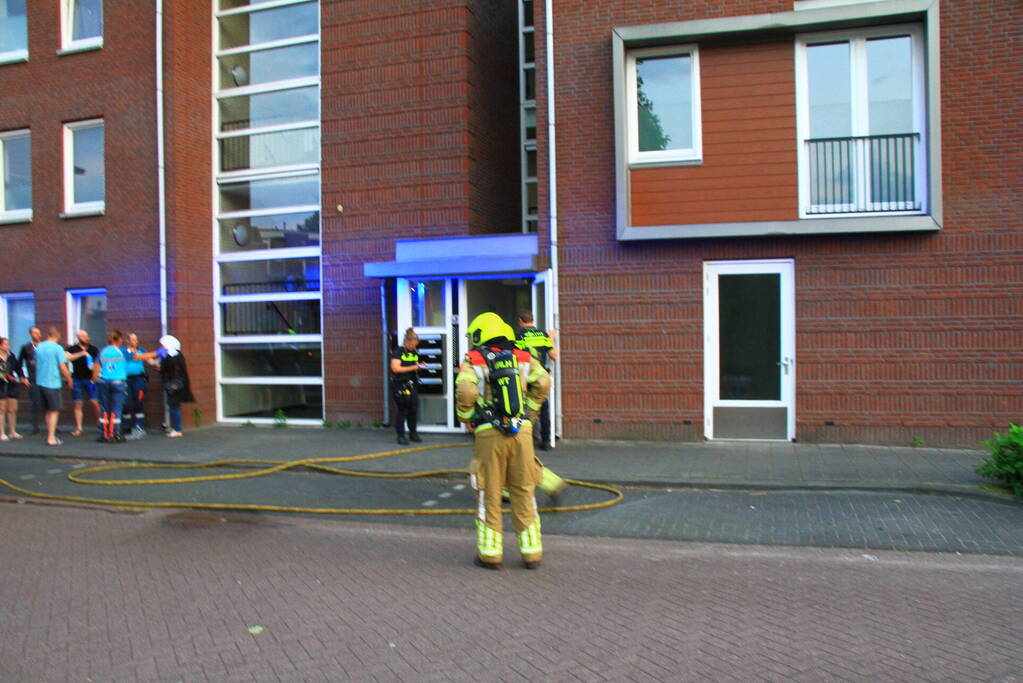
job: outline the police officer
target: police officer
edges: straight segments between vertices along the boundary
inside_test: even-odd
[[[542,477],[542,467],[533,450],[531,421],[547,396],[550,386],[550,377],[542,365],[525,350],[516,348],[513,331],[496,313],[483,313],[472,321],[467,330],[473,348],[462,361],[456,380],[456,404],[458,417],[474,435],[474,457],[470,467],[470,480],[478,496],[476,525],[477,537],[475,565],[489,569],[502,569],[503,549],[502,488],[507,488],[521,557],[526,569],[537,569],[542,559],[542,545],[540,521],[535,499],[535,489]],[[494,419],[496,401],[489,379],[490,372],[484,353],[490,351],[499,353],[507,351],[514,355],[518,383],[526,408],[525,417],[513,419],[508,427],[502,427],[502,420]]]
[[[391,387],[396,406],[395,426],[398,444],[407,445],[409,441],[420,442],[421,438],[417,432],[418,398],[418,371],[426,367],[425,363],[421,362],[417,350],[419,338],[413,328],[409,327],[406,331],[402,345],[394,349],[390,355]],[[405,434],[406,423],[408,428],[408,438]]]
[[[518,346],[527,350],[535,357],[548,372],[552,370],[551,361],[559,360],[558,350],[554,344],[553,339],[544,331],[535,326],[532,311],[523,308],[518,315],[519,330],[517,334]],[[538,428],[536,435],[537,447],[542,450],[547,450],[551,435],[551,425],[549,403],[545,401],[540,411]]]

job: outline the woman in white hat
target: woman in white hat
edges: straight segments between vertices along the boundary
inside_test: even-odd
[[[195,400],[190,388],[190,384],[185,359],[181,351],[180,341],[175,336],[167,335],[159,339],[161,348],[156,352],[160,359],[160,373],[170,415],[170,429],[166,436],[173,438],[182,436],[181,404]]]

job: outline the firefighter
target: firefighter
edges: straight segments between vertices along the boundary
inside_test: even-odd
[[[544,367],[549,373],[551,369],[551,361],[557,361],[559,357],[557,348],[554,344],[552,337],[542,330],[535,326],[532,312],[528,309],[522,309],[518,315],[519,330],[517,336],[517,343],[519,347],[528,350]],[[546,451],[551,440],[551,425],[549,403],[545,401],[539,413],[539,420],[534,431],[536,442],[536,447]]]
[[[532,422],[549,391],[551,378],[541,364],[526,351],[515,347],[513,330],[495,313],[483,313],[472,320],[467,331],[473,349],[464,357],[456,379],[457,416],[475,436],[473,461],[470,466],[470,480],[477,493],[477,551],[474,562],[478,566],[489,569],[501,569],[503,548],[502,487],[508,490],[512,515],[522,561],[527,570],[539,568],[542,558],[542,546],[540,522],[535,499],[535,489],[542,479],[542,465],[535,456],[532,439]],[[498,397],[491,385],[498,373],[497,365],[508,365],[507,361],[491,361],[495,356],[500,359],[514,359],[515,387],[506,385]],[[519,406],[520,415],[509,415],[509,400]]]

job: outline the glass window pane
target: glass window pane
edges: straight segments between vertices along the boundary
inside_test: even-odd
[[[83,329],[87,331],[93,344],[100,347],[105,344],[107,332],[107,299],[105,294],[75,295],[75,309],[76,317],[72,334]]]
[[[31,156],[31,140],[28,135],[4,139],[0,144],[0,151],[2,151],[3,202],[2,207],[5,211],[23,210],[32,209]]]
[[[226,131],[319,120],[319,90],[316,86],[240,97],[224,98],[219,101],[220,119],[220,131]]]
[[[104,129],[102,125],[77,129],[72,131],[73,163],[73,203],[79,203],[103,201],[105,189],[104,158]]]
[[[315,34],[319,32],[318,7],[316,1],[303,4],[250,12],[222,17],[219,22],[220,30],[220,46],[222,50]]]
[[[445,320],[444,281],[437,280],[435,281],[413,281],[409,282],[412,313],[412,325],[418,327],[444,327]]]
[[[526,175],[529,177],[536,177],[537,173],[537,153],[535,149],[526,150]]]
[[[220,212],[228,212],[270,209],[278,207],[316,205],[320,204],[318,175],[272,180],[251,181],[220,184]]]
[[[848,42],[807,46],[808,91],[810,112],[810,138],[847,137],[852,135],[850,46]]]
[[[535,73],[535,68],[523,68],[525,86],[524,95],[524,100],[534,100],[536,96]]]
[[[221,263],[221,276],[222,294],[231,295],[281,292],[320,291],[319,258],[305,258],[303,259],[278,259]]]
[[[25,4],[25,0],[0,0],[0,53],[18,50],[27,50],[27,26]]]
[[[222,377],[258,377],[262,376],[299,377],[320,377],[322,372],[322,361],[321,345],[317,343],[275,344],[263,344],[225,344],[221,346]]]
[[[227,303],[221,304],[221,313],[222,333],[229,336],[246,335],[259,335],[320,334],[320,300],[300,300],[298,301],[282,301]]]
[[[538,186],[536,181],[527,181],[525,185],[527,200],[526,212],[530,215],[538,215]]]
[[[220,88],[229,88],[260,84],[302,77],[317,76],[319,72],[319,42],[312,42],[288,47],[225,56],[218,58],[220,77]]]
[[[320,212],[308,212],[225,219],[219,220],[220,234],[220,252],[225,253],[249,250],[319,246],[320,242],[319,230]]]
[[[535,62],[535,52],[534,33],[532,32],[522,33],[523,49],[523,58],[525,62]]]
[[[871,135],[893,134],[914,132],[913,111],[912,55],[910,36],[894,37],[867,41],[867,60],[869,99],[869,131]]]
[[[781,385],[779,368],[781,343],[780,334],[780,276],[776,274],[752,274],[748,275],[719,275],[720,398],[726,400],[780,400]]]
[[[637,117],[639,137],[639,151],[676,150],[692,149],[693,145],[692,116],[692,58],[688,55],[669,56],[636,59],[637,101]]]
[[[534,26],[534,19],[533,0],[523,0],[522,7],[523,5],[523,26]]]
[[[253,169],[319,162],[320,156],[320,131],[318,127],[226,138],[220,140],[221,162],[221,171],[225,172],[246,169]]]
[[[72,0],[71,4],[72,18],[71,16],[72,28],[71,35],[73,41],[102,36],[103,26],[102,0]]]
[[[29,331],[35,324],[35,310],[34,297],[28,297],[6,298],[8,328],[5,335],[11,340],[11,348],[16,353],[20,352],[20,347],[30,341]]]
[[[535,140],[536,136],[536,110],[532,106],[524,109],[523,114],[525,133],[525,138],[528,140]]]
[[[237,418],[252,417],[273,418],[277,416],[277,411],[282,411],[287,418],[297,419],[304,418],[321,420],[323,416],[323,390],[321,385],[244,385],[222,384],[223,416]]]

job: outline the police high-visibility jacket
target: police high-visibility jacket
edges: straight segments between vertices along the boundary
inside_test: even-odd
[[[531,326],[520,330],[517,336],[517,347],[526,349],[531,352],[533,356],[540,360],[541,364],[546,368],[550,367],[548,357],[554,345],[550,336],[542,330],[534,326]]]
[[[459,368],[459,372],[456,378],[456,407],[458,419],[463,423],[474,424],[477,417],[477,408],[489,404],[493,399],[490,388],[486,362],[479,351],[474,350],[466,354]],[[526,405],[525,418],[534,422],[537,413],[550,392],[551,381],[550,376],[538,360],[525,349],[514,348],[513,352],[518,363],[518,375]],[[490,424],[481,424],[477,427],[482,430],[490,428]],[[497,345],[487,345],[487,348],[502,348]]]

